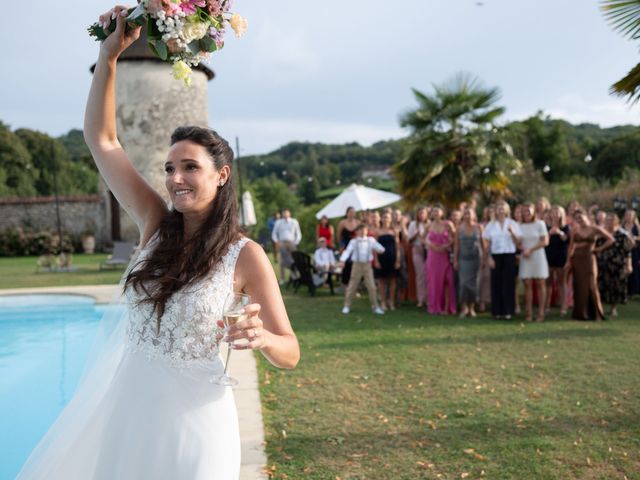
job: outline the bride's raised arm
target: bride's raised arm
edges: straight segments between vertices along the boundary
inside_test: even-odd
[[[116,62],[120,54],[140,36],[140,27],[125,32],[125,7],[119,6],[100,16],[100,24],[108,24],[114,15],[117,20],[117,29],[102,42],[87,102],[84,123],[84,137],[103,179],[120,204],[134,220],[140,232],[141,240],[145,241],[156,229],[167,208],[162,198],[146,181],[135,168],[117,139],[115,92]]]

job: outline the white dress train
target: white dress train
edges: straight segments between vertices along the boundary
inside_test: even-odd
[[[211,383],[208,379],[223,372],[223,364],[215,344],[216,320],[221,319],[224,300],[233,287],[235,265],[240,251],[248,240],[243,238],[231,246],[225,256],[206,278],[172,296],[167,303],[158,334],[151,305],[137,303],[139,296],[129,288],[124,298],[125,307],[93,363],[82,379],[73,397],[49,431],[34,450],[16,480],[238,480],[240,465],[240,444],[237,414],[232,389]],[[155,236],[139,254],[136,263],[144,259],[157,241]]]

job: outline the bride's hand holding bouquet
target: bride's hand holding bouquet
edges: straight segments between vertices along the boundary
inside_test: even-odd
[[[139,38],[141,30],[140,26],[128,24],[126,18],[129,14],[129,10],[124,6],[116,6],[105,13],[99,16],[99,25],[106,33],[111,26],[114,30],[105,35],[100,48],[100,53],[105,56],[108,61],[116,60],[123,51]]]

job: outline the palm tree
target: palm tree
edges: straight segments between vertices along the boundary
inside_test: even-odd
[[[490,198],[508,194],[508,172],[520,167],[508,142],[508,132],[494,123],[504,112],[504,107],[494,106],[501,96],[499,88],[486,88],[472,75],[461,73],[442,85],[434,85],[434,95],[427,95],[414,89],[414,95],[420,106],[415,110],[410,111],[401,117],[401,126],[411,129],[400,160],[394,165],[400,191],[407,202],[412,205],[422,201],[436,201],[450,206],[470,198],[476,193],[481,193]]]
[[[606,18],[611,24],[613,28],[621,33],[625,36],[635,40],[640,38],[640,0],[602,0],[601,4],[601,8]],[[640,98],[640,63],[638,63],[627,75],[612,85],[610,90],[612,94],[628,98],[632,103],[636,103]]]

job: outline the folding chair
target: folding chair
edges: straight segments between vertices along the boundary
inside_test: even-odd
[[[100,264],[100,270],[107,267],[116,267],[127,266],[133,253],[134,247],[134,242],[127,242],[115,241],[114,244],[113,253],[105,261]]]

